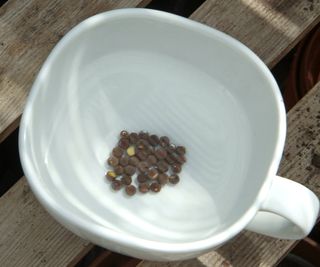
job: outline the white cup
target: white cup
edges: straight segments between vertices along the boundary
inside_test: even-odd
[[[296,239],[303,238],[310,232],[318,215],[319,199],[307,188],[290,180],[276,176],[285,140],[286,114],[279,89],[269,70],[259,58],[240,42],[216,30],[184,18],[162,12],[142,9],[123,9],[99,14],[84,21],[69,32],[55,47],[43,65],[32,87],[21,122],[19,145],[22,165],[31,188],[39,200],[52,216],[69,229],[80,236],[111,250],[141,258],[156,260],[174,260],[190,258],[220,246],[245,229],[279,238]],[[104,176],[106,169],[105,161],[123,128],[132,131],[145,130],[156,134],[169,136],[173,142],[187,146],[187,162],[181,174],[181,182],[175,186],[165,186],[159,194],[137,194],[130,199],[121,193],[113,193]]]

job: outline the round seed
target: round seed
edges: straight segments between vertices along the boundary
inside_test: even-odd
[[[118,180],[116,180],[112,182],[111,186],[113,190],[117,191],[121,189],[121,185],[122,186],[120,181]]]
[[[139,190],[141,193],[145,193],[149,191],[149,185],[146,183],[143,183],[139,184]]]
[[[171,144],[167,146],[166,149],[169,154],[173,154],[175,152],[176,146],[173,144]]]
[[[184,155],[186,152],[186,150],[184,146],[179,146],[176,148],[176,152],[180,155]]]
[[[133,156],[134,157],[130,157],[129,160],[129,165],[136,166],[139,164],[139,159],[137,157]]]
[[[161,185],[158,183],[155,182],[151,184],[150,187],[151,191],[156,192],[160,192],[161,188]]]
[[[115,172],[113,171],[108,171],[106,174],[107,179],[110,181],[114,181],[115,180],[117,176]]]
[[[175,163],[171,165],[172,171],[175,173],[180,173],[181,171],[181,165],[176,163]]]
[[[162,136],[161,138],[160,136],[160,145],[163,147],[167,147],[170,143],[170,139],[166,136]]]
[[[180,180],[179,176],[175,174],[174,174],[170,176],[169,177],[169,182],[172,184],[177,184]]]
[[[165,173],[161,173],[160,175],[159,173],[158,179],[158,183],[162,185],[166,184],[168,181],[168,175]]]
[[[180,155],[176,157],[176,161],[180,164],[182,165],[183,164],[186,162],[186,159],[184,155]]]
[[[146,160],[149,165],[150,166],[155,165],[157,163],[157,159],[154,155],[150,155],[146,158],[148,159]]]
[[[129,146],[127,150],[127,153],[130,157],[135,155],[135,147],[133,146]]]
[[[137,149],[141,151],[141,150],[145,150],[147,149],[149,145],[147,141],[143,139],[139,139],[136,144]]]
[[[159,148],[155,150],[155,156],[159,159],[163,159],[167,157],[167,153],[165,149],[163,148]]]
[[[119,147],[115,147],[112,152],[112,155],[118,158],[119,158],[123,155],[124,151],[123,149]]]
[[[175,161],[172,156],[173,155],[168,154],[166,158],[165,159],[167,163],[171,165],[175,163]]]
[[[137,154],[136,154],[139,159],[143,161],[147,159],[148,155],[148,153],[147,152],[142,150],[143,151],[138,151]]]
[[[148,170],[147,173],[146,173],[149,178],[153,180],[157,178],[159,174],[160,173],[156,170],[158,169],[152,168]]]
[[[128,131],[124,130],[123,129],[120,133],[120,137],[123,137],[128,138],[129,136],[129,135]]]
[[[124,170],[125,169],[121,166],[119,165],[115,167],[114,168],[114,172],[118,175],[119,175],[123,174]]]
[[[130,132],[129,139],[131,144],[134,144],[138,141],[139,137],[138,139],[138,134],[134,132],[132,132],[131,134]]]
[[[149,136],[149,134],[145,132],[141,131],[141,133],[140,131],[138,135],[140,139],[148,140]]]
[[[169,169],[169,165],[163,160],[162,160],[157,163],[157,167],[160,172],[167,172]]]
[[[157,146],[158,145],[160,141],[159,142],[159,137],[156,135],[152,135],[148,138],[150,139],[148,140],[151,145],[153,146]]]
[[[118,165],[119,163],[119,162],[118,158],[114,156],[110,156],[107,161],[109,165],[114,167]]]
[[[154,151],[153,147],[148,144],[145,148],[144,150],[149,156],[149,154],[153,154],[154,152]]]
[[[122,137],[119,141],[118,146],[123,149],[127,149],[129,147],[130,143],[129,139],[127,138]]]
[[[177,159],[181,156],[175,154],[171,154],[170,157],[172,159],[173,163],[169,164],[171,165],[175,163],[179,163],[179,159]]]
[[[129,163],[129,157],[128,156],[124,156],[122,157],[121,157],[119,161],[120,165],[124,167],[128,165]]]
[[[130,185],[132,183],[132,179],[131,176],[124,174],[121,179],[121,183],[124,185]]]
[[[128,185],[125,189],[125,190],[127,194],[127,195],[132,196],[136,193],[136,187],[133,185]]]
[[[135,171],[136,173],[136,167],[129,165],[125,167],[124,170],[125,173],[131,176],[134,175]]]
[[[140,163],[139,161],[138,168],[140,171],[140,172],[144,173],[148,170],[149,166],[147,162],[143,161],[141,161]]]
[[[141,173],[137,176],[137,180],[139,183],[143,183],[147,182],[148,179],[146,175]]]

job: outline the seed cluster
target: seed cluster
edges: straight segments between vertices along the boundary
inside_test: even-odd
[[[118,191],[124,187],[127,195],[132,196],[137,192],[137,188],[141,193],[146,193],[149,191],[156,192],[160,192],[162,187],[168,183],[175,185],[180,181],[179,173],[181,172],[182,166],[186,161],[185,155],[186,151],[185,147],[172,144],[167,136],[158,137],[157,135],[147,133],[142,131],[138,133],[130,132],[124,130],[120,132],[120,138],[117,145],[112,151],[111,155],[107,160],[108,165],[113,169],[106,172],[107,179],[111,182],[111,186],[114,191]],[[133,184],[134,177],[137,182],[138,188]]]

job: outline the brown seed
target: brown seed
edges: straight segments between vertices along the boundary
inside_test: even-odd
[[[155,150],[155,156],[159,159],[163,159],[167,157],[167,153],[165,149],[163,148],[159,148]]]
[[[144,152],[145,151],[149,156],[149,154],[153,154],[154,152],[154,151],[153,147],[148,144],[145,148]]]
[[[120,165],[124,167],[128,165],[129,163],[129,157],[127,156],[122,156],[119,161]]]
[[[146,173],[149,178],[153,180],[157,178],[159,174],[160,173],[156,170],[158,169],[152,168],[148,170],[147,173]]]
[[[108,171],[106,174],[107,179],[110,181],[114,181],[115,180],[117,176],[115,172],[113,171]]]
[[[123,174],[124,170],[125,169],[121,166],[119,165],[115,167],[114,168],[114,172],[118,175],[119,175]]]
[[[137,149],[141,151],[141,150],[145,150],[148,149],[149,143],[147,141],[143,139],[139,139],[136,144]]]
[[[119,158],[123,155],[124,151],[123,149],[119,147],[115,147],[112,152],[112,155],[118,158]]]
[[[172,156],[173,155],[168,154],[166,158],[165,159],[166,162],[171,165],[175,163],[175,161]]]
[[[136,173],[136,167],[129,165],[125,167],[124,170],[125,173],[131,176],[134,175],[135,171]]]
[[[127,194],[127,195],[132,196],[136,193],[136,187],[133,185],[128,185],[125,189],[125,190]]]
[[[135,147],[133,146],[129,146],[127,150],[127,153],[130,157],[135,155]]]
[[[139,159],[143,161],[147,159],[148,155],[148,153],[147,152],[142,150],[143,151],[138,151],[137,154],[136,154]]]
[[[158,145],[160,141],[159,142],[159,137],[156,135],[152,135],[148,138],[150,139],[148,140],[151,145],[153,146],[157,146]]]
[[[122,137],[119,141],[118,146],[122,148],[123,149],[127,149],[129,147],[130,143],[129,139],[127,138]]]
[[[149,165],[150,166],[155,165],[157,163],[157,159],[154,155],[150,155],[146,158],[148,159],[146,160]]]
[[[140,172],[144,173],[147,172],[147,171],[149,167],[148,163],[144,161],[141,161],[140,163],[139,161],[138,168],[140,171]]]
[[[185,157],[182,155],[172,154],[170,155],[172,159],[174,162],[174,163],[178,163],[182,165],[185,161]]]
[[[174,174],[170,176],[169,177],[169,182],[172,184],[177,184],[180,180],[179,176],[175,174]]]
[[[160,175],[159,173],[158,180],[159,184],[163,185],[167,183],[168,181],[168,175],[165,173],[161,173]]]
[[[129,139],[131,144],[134,144],[138,141],[139,137],[138,139],[138,134],[134,132],[132,132],[131,134],[130,132]]]
[[[123,176],[122,174],[121,183],[124,185],[130,185],[132,183],[132,179],[131,176],[124,174]]]
[[[162,136],[161,138],[160,136],[160,145],[163,147],[167,147],[170,143],[170,139],[166,136]]]
[[[120,181],[118,180],[114,180],[116,181],[113,181],[111,185],[113,190],[117,191],[121,189],[122,186]]]
[[[149,191],[149,185],[146,183],[143,183],[139,184],[139,190],[141,193],[145,193]]]
[[[128,138],[129,136],[129,135],[128,131],[124,130],[123,129],[120,133],[120,137],[123,137]]]
[[[186,162],[186,159],[184,155],[180,155],[176,157],[176,161],[180,164],[182,165],[183,164]]]
[[[160,160],[157,164],[157,167],[160,172],[167,172],[169,170],[169,166],[164,160]]]
[[[184,155],[186,152],[186,150],[184,146],[179,146],[176,148],[176,152],[180,155]]]
[[[171,165],[172,171],[175,173],[180,173],[181,171],[181,165],[177,163],[175,163]]]
[[[134,156],[132,157],[130,157],[129,160],[129,165],[131,165],[137,167],[137,166],[139,163],[140,162],[138,158]]]
[[[159,183],[155,182],[151,184],[150,187],[151,191],[156,192],[160,192],[161,188],[161,185]]]
[[[140,131],[138,135],[140,139],[148,140],[149,138],[149,134],[145,132],[141,131],[141,133]]]
[[[167,146],[166,149],[168,153],[173,154],[175,152],[176,146],[173,144],[171,144]]]
[[[119,162],[118,158],[114,156],[110,156],[107,161],[110,166],[114,167],[118,165],[119,163]]]
[[[137,177],[137,181],[140,183],[144,183],[147,182],[148,178],[145,174],[140,173]]]

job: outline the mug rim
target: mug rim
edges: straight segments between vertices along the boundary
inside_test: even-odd
[[[50,53],[48,57],[43,64],[33,84],[21,119],[19,135],[19,151],[22,167],[31,188],[37,198],[53,217],[68,228],[73,230],[76,229],[79,235],[87,237],[89,239],[96,239],[99,244],[99,239],[129,247],[149,251],[159,252],[170,254],[203,251],[220,245],[233,237],[246,227],[259,209],[271,186],[272,180],[275,176],[280,162],[285,142],[286,128],[286,114],[282,97],[277,84],[269,69],[259,57],[247,47],[239,41],[228,35],[215,29],[195,21],[165,12],[141,8],[127,8],[104,12],[93,16],[86,19],[77,25],[66,34],[57,44]],[[59,52],[75,38],[92,27],[103,24],[110,20],[128,16],[156,18],[160,20],[168,20],[186,28],[191,29],[208,34],[214,35],[242,53],[260,69],[267,79],[276,104],[278,119],[278,133],[272,160],[269,167],[265,180],[257,195],[256,199],[248,210],[232,225],[217,234],[201,240],[187,242],[175,243],[160,241],[153,241],[139,237],[132,236],[112,230],[86,219],[77,217],[73,212],[65,208],[61,205],[49,194],[42,190],[42,186],[35,172],[31,167],[31,163],[27,151],[26,135],[28,130],[29,120],[32,112],[32,108],[36,95],[39,90],[39,84],[44,72],[54,59]]]

